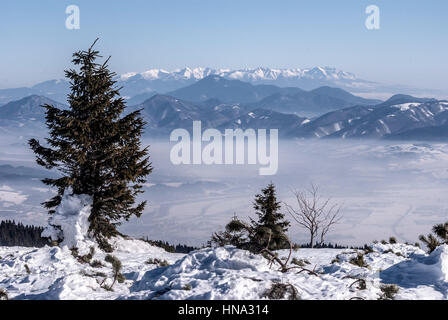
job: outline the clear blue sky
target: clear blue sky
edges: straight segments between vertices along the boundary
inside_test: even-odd
[[[47,0],[31,1],[0,1],[0,88],[30,85],[43,80],[63,77],[63,70],[70,66],[71,53],[78,49],[87,48],[96,37],[100,37],[98,48],[106,55],[112,55],[111,68],[118,73],[145,71],[150,68],[164,68],[169,70],[186,66],[202,66],[235,68],[264,66],[269,67],[293,67],[332,66],[355,73],[361,78],[389,83],[415,85],[429,88],[446,89],[448,70],[448,0],[419,1],[401,0],[341,0],[313,1],[283,0],[272,1],[254,0],[137,0],[119,1]],[[365,28],[365,8],[372,3],[380,7],[381,13],[381,30],[370,31]],[[79,5],[81,15],[81,30],[67,30],[65,26],[65,7],[71,4]]]

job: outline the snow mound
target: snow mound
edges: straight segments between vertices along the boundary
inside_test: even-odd
[[[67,246],[68,248],[77,247],[80,251],[84,251],[95,243],[88,236],[89,223],[88,219],[91,211],[92,198],[87,195],[70,195],[66,193],[62,198],[60,205],[55,209],[55,213],[49,218],[48,225],[42,233],[42,237],[47,237],[54,241],[62,241],[60,244],[61,247]]]
[[[150,253],[155,255],[158,254],[166,254],[166,251],[162,248],[154,246],[144,241],[130,238],[124,238],[120,236],[116,236],[118,237],[114,237],[109,241],[115,251],[126,253],[142,254],[150,252]]]
[[[129,288],[149,270],[156,269],[157,265],[145,263],[149,258],[167,260],[169,264],[173,263],[185,255],[169,253],[160,248],[152,246],[142,241],[125,239],[118,237],[110,239],[116,248],[112,255],[116,256],[123,264],[122,272],[127,281],[123,283],[115,283],[112,291],[106,290],[100,285],[103,283],[111,285],[113,277],[111,265],[105,261],[106,253],[96,250],[92,259],[101,262],[102,266],[94,267],[87,263],[83,263],[73,255],[67,246],[61,247],[26,248],[22,247],[0,247],[0,288],[5,289],[10,299],[43,300],[49,299],[54,300],[77,299],[86,300],[105,299],[109,300],[122,298],[129,295]],[[140,244],[140,248],[134,252],[128,252],[132,248],[136,249]],[[124,252],[119,248],[125,248]]]
[[[429,255],[422,254],[420,255],[416,255],[410,260],[406,260],[393,265],[381,273],[382,281],[386,283],[395,283],[404,287],[415,287],[429,285],[439,288],[445,288],[445,295],[448,288],[448,245],[441,245]]]
[[[260,276],[265,273],[277,273],[270,270],[266,259],[259,255],[255,255],[231,246],[213,249],[209,248],[193,252],[178,261],[174,265],[149,271],[143,276],[141,280],[135,283],[131,289],[134,298],[146,299],[150,298],[171,299],[261,299],[261,290],[267,285]],[[186,286],[191,288],[186,290]]]

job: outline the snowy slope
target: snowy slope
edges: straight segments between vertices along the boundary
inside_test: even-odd
[[[396,299],[446,299],[448,295],[448,245],[439,246],[430,256],[417,247],[403,244],[374,244],[369,253],[358,250],[302,249],[292,253],[295,262],[287,272],[280,272],[278,266],[269,262],[266,258],[233,247],[205,248],[186,255],[169,253],[140,240],[118,237],[111,239],[111,244],[114,249],[112,254],[121,261],[124,281],[115,282],[110,261],[89,236],[87,218],[90,212],[90,199],[84,195],[75,196],[65,195],[60,205],[49,220],[49,225],[43,233],[61,241],[59,246],[42,248],[0,247],[0,289],[6,290],[10,299],[240,299],[267,299],[267,293],[274,285],[285,284],[292,286],[300,299],[379,299],[382,295],[381,284],[395,284],[400,287]],[[350,260],[364,253],[364,265],[356,265]],[[289,250],[281,250],[278,255],[283,261],[287,260]],[[365,288],[360,288],[358,280],[365,284]],[[84,256],[90,252],[91,256],[87,261]],[[71,248],[78,248],[76,253]]]
[[[169,254],[162,249],[151,246],[141,241],[133,241],[117,239],[115,243],[116,250],[113,254],[123,262],[123,274],[128,279],[124,284],[115,283],[113,293],[100,287],[100,283],[104,280],[105,276],[94,276],[101,272],[108,276],[107,283],[112,281],[111,266],[104,262],[105,254],[97,250],[93,258],[103,262],[104,267],[94,268],[87,264],[83,264],[73,257],[68,247],[46,247],[37,249],[16,247],[0,247],[0,288],[6,288],[9,298],[20,299],[115,299],[129,294],[129,288],[135,280],[139,279],[139,275],[156,266],[144,263],[151,257],[156,257],[172,263],[182,255]],[[30,273],[28,273],[25,266],[28,266]]]
[[[369,267],[365,268],[352,265],[349,260],[357,254],[350,250],[316,249],[301,249],[293,254],[295,258],[308,260],[310,264],[305,268],[316,271],[317,276],[304,272],[298,273],[299,269],[293,269],[286,273],[277,271],[275,266],[270,267],[265,258],[231,247],[198,250],[187,255],[172,254],[137,240],[116,239],[114,255],[123,262],[123,273],[127,280],[122,284],[116,283],[111,292],[100,287],[100,283],[105,277],[94,275],[100,271],[111,277],[110,267],[93,268],[76,260],[67,247],[48,247],[37,249],[15,247],[11,248],[0,247],[0,287],[7,290],[10,298],[17,299],[243,299],[263,299],[266,291],[275,283],[288,283],[293,285],[302,299],[378,299],[382,293],[380,289],[381,284],[396,284],[400,287],[395,299],[446,299],[448,292],[448,246],[441,246],[429,256],[416,247],[401,244],[389,245],[374,245],[374,252],[366,254],[365,260]],[[149,258],[165,259],[172,265],[160,268],[146,262]],[[356,289],[356,285],[350,286],[358,278],[365,279],[367,288],[363,290]],[[100,252],[94,255],[94,259],[103,260],[105,255]],[[331,262],[338,256],[339,262]],[[284,250],[280,256],[287,255]],[[25,265],[29,268],[30,273],[27,272]]]

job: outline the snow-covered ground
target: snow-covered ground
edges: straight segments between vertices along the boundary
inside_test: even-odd
[[[84,195],[72,195],[66,194],[48,222],[43,234],[59,242],[59,246],[39,248],[0,247],[0,289],[6,290],[10,299],[236,299],[241,300],[274,298],[268,292],[274,287],[288,285],[289,294],[301,299],[378,299],[384,294],[380,287],[385,284],[395,284],[399,286],[395,299],[446,299],[448,295],[448,245],[439,246],[430,256],[416,246],[401,244],[374,244],[370,250],[300,249],[295,251],[279,250],[278,256],[289,269],[280,271],[278,263],[273,263],[262,256],[232,247],[206,248],[192,252],[187,255],[171,253],[140,240],[120,236],[112,238],[113,256],[122,262],[121,273],[124,279],[117,281],[119,273],[113,271],[113,259],[103,252],[89,235],[90,198]],[[353,263],[361,253],[363,258]],[[287,293],[279,297],[289,298]]]
[[[372,246],[374,251],[364,256],[367,267],[358,267],[348,261],[357,254],[352,250],[318,249],[300,249],[291,256],[297,259],[309,260],[304,267],[316,273],[312,274],[297,268],[282,274],[275,265],[270,266],[265,258],[231,247],[201,249],[186,255],[169,253],[138,240],[117,238],[113,241],[115,249],[114,254],[123,264],[122,272],[126,279],[123,283],[115,283],[111,291],[102,288],[100,284],[107,277],[106,284],[112,283],[112,272],[110,264],[104,262],[105,254],[97,250],[92,259],[101,261],[104,266],[96,268],[77,260],[67,247],[24,248],[20,247],[0,247],[0,288],[6,289],[10,299],[242,299],[266,299],[265,294],[275,283],[292,284],[301,299],[378,299],[382,294],[380,286],[384,284],[398,284],[399,290],[395,299],[448,299],[448,246],[442,246],[430,255],[415,247],[402,244],[387,245],[377,244]],[[165,260],[171,265],[162,267],[147,263],[149,258]],[[366,279],[366,290],[358,289],[358,284],[350,285],[357,279]],[[289,252],[281,250],[280,256],[285,258]]]

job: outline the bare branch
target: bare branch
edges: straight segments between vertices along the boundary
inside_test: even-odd
[[[336,204],[330,205],[331,198],[322,199],[319,193],[319,188],[312,183],[311,186],[305,190],[305,192],[294,190],[291,191],[294,194],[297,206],[295,207],[285,203],[285,207],[287,211],[297,223],[301,227],[308,230],[310,238],[310,246],[321,245],[323,244],[326,236],[330,230],[335,224],[339,223],[342,217],[340,213],[342,208]]]

